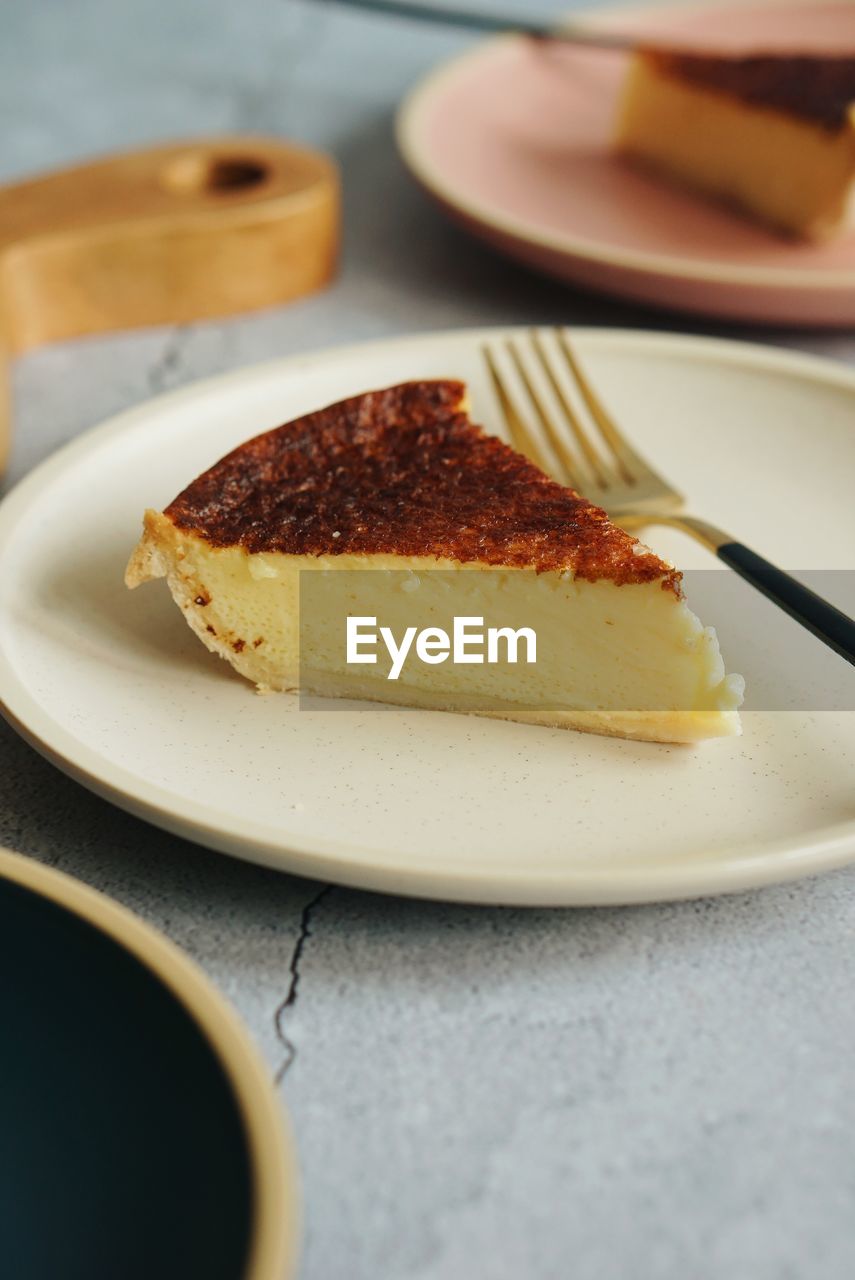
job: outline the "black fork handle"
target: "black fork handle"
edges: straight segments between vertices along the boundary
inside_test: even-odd
[[[716,553],[721,560],[843,658],[855,665],[855,621],[817,594],[743,544],[730,541],[716,547]]]
[[[692,515],[680,511],[672,513],[632,513],[630,529],[659,524],[679,528],[713,552],[734,571],[845,660],[855,666],[855,620],[794,578],[743,544],[737,542],[717,527]]]

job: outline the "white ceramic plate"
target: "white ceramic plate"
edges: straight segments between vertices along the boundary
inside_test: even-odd
[[[855,856],[855,712],[747,712],[744,737],[685,750],[451,715],[355,705],[301,711],[288,696],[260,698],[192,636],[161,582],[127,593],[121,576],[146,506],[162,506],[202,469],[252,434],[348,394],[410,378],[455,375],[469,381],[476,417],[493,428],[498,422],[478,350],[488,331],[468,331],[337,350],[264,365],[188,388],[124,414],[61,450],[22,482],[0,507],[0,701],[9,720],[42,752],[86,785],[145,818],[213,848],[293,872],[379,890],[451,899],[522,904],[621,903],[737,890],[838,866]],[[728,342],[613,331],[579,331],[578,349],[617,417],[703,513],[788,568],[850,568],[855,538],[855,373],[816,359]],[[706,554],[674,533],[649,539],[684,568],[710,564]]]

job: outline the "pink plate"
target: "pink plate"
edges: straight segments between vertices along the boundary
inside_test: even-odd
[[[567,46],[537,46],[517,37],[501,37],[433,73],[408,97],[398,116],[398,140],[404,158],[417,179],[459,222],[512,256],[566,280],[662,307],[739,320],[791,325],[848,326],[855,324],[855,236],[822,245],[792,243],[730,213],[636,172],[610,154],[609,139],[626,56]],[[660,9],[597,19],[598,26],[739,51],[778,46],[806,51],[855,49],[855,5],[849,0],[732,2],[690,10]]]

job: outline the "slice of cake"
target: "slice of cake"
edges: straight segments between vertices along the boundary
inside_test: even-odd
[[[853,225],[853,182],[855,178],[855,57],[705,56],[646,50],[633,55],[621,103],[615,141],[618,150],[666,178],[718,199],[776,229],[800,237],[819,239],[843,232]]]
[[[522,456],[471,423],[464,410],[465,388],[458,382],[411,383],[354,397],[254,438],[229,454],[185,489],[162,513],[149,510],[125,576],[129,587],[164,575],[185,619],[203,642],[261,689],[304,691],[479,714],[651,740],[686,741],[738,733],[742,680],[725,675],[714,631],[703,628],[682,597],[680,575],[578,494],[552,481]],[[453,632],[460,618],[468,628],[494,620],[507,661],[493,661],[475,639],[462,662],[442,658],[441,635]],[[378,636],[384,626],[397,645],[419,636],[397,673]],[[347,659],[348,618],[369,631],[360,658]],[[536,637],[536,648],[510,661],[510,632],[523,639],[526,629]]]

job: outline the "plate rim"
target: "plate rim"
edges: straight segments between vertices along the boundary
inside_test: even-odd
[[[725,866],[700,851],[690,860],[666,862],[639,870],[622,868],[616,892],[613,869],[539,870],[535,876],[522,865],[490,871],[488,884],[480,873],[435,864],[428,855],[406,863],[383,861],[365,845],[277,833],[260,824],[232,821],[195,801],[183,800],[114,763],[78,740],[37,703],[17,676],[0,636],[0,713],[25,740],[53,764],[98,795],[163,829],[218,851],[287,872],[359,888],[438,900],[536,906],[598,905],[663,901],[740,891],[839,867],[855,858],[855,819],[818,827],[809,842],[802,837],[750,842],[731,849]],[[57,450],[24,476],[0,503],[0,566],[7,536],[30,500],[71,466],[113,438],[163,410],[222,390],[338,360],[437,341],[482,341],[489,335],[519,333],[523,326],[493,326],[446,330],[325,348],[252,365],[195,382],[131,408],[86,431]],[[760,343],[655,331],[578,326],[573,332],[586,341],[668,350],[805,377],[855,393],[855,370],[824,357]]]
[[[423,188],[449,210],[465,220],[524,245],[551,252],[568,260],[575,259],[644,276],[653,274],[686,281],[699,281],[722,286],[770,290],[817,289],[835,295],[855,288],[855,266],[846,270],[813,268],[803,270],[698,261],[677,255],[615,248],[585,237],[540,230],[525,220],[496,211],[494,207],[461,195],[434,165],[420,136],[424,116],[437,94],[441,94],[449,83],[467,74],[474,64],[491,59],[511,44],[518,44],[525,38],[514,34],[503,34],[480,42],[475,48],[447,59],[423,76],[405,96],[394,115],[395,140],[405,165]],[[673,2],[649,6],[625,5],[574,14],[594,27],[634,13],[655,14],[679,7]],[[695,13],[735,7],[735,0],[705,0],[694,7]],[[760,7],[793,7],[793,0],[753,0]],[[843,9],[852,7],[852,0],[823,0],[824,4]]]
[[[199,1030],[227,1078],[239,1112],[248,1149],[253,1187],[252,1224],[245,1280],[281,1280],[296,1273],[302,1215],[297,1159],[290,1120],[272,1085],[267,1069],[234,1009],[198,965],[165,935],[114,899],[63,871],[0,845],[0,878],[20,886],[76,915],[136,958],[175,998]]]

